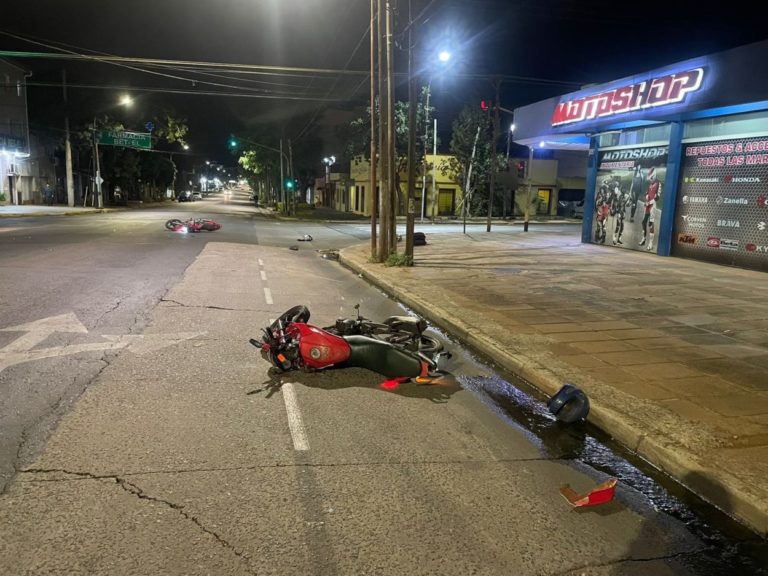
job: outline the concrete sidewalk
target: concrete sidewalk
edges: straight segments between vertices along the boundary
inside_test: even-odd
[[[568,381],[587,391],[592,407],[589,420],[648,461],[683,482],[695,492],[766,537],[768,529],[768,278],[762,273],[581,243],[577,235],[519,231],[511,234],[428,235],[428,246],[416,247],[414,268],[390,268],[369,262],[369,243],[341,250],[340,261],[444,329],[550,395]]]

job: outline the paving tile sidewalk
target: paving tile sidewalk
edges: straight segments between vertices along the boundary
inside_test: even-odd
[[[589,419],[619,441],[765,537],[768,531],[768,277],[764,273],[582,244],[576,234],[520,233],[431,235],[427,246],[416,248],[414,268],[390,268],[369,262],[369,243],[342,250],[339,260],[469,345],[497,360],[499,364],[551,395],[566,381],[582,387],[590,397],[592,408]]]

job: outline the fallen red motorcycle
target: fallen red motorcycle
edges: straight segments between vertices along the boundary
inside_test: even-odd
[[[204,231],[215,231],[221,229],[221,224],[218,223],[211,219],[190,219],[186,220],[174,219],[170,219],[165,224],[166,229],[174,232],[187,233],[194,233]]]
[[[312,371],[335,367],[361,367],[395,379],[406,379],[414,378],[418,381],[427,381],[443,372],[450,353],[441,351],[430,356],[384,340],[361,335],[337,335],[308,323],[310,312],[306,306],[300,305],[288,310],[263,331],[262,340],[250,339],[251,344],[260,348],[262,356],[280,371],[299,370]]]

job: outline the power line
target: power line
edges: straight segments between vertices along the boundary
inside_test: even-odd
[[[216,96],[262,99],[273,99],[303,101],[330,102],[342,102],[342,99],[337,99],[289,94],[242,93],[235,93],[219,91],[209,91],[182,89],[142,87],[114,85],[75,84],[68,83],[66,87],[71,88],[105,90],[128,91],[195,95]],[[61,88],[61,83],[43,82],[27,82],[27,86]]]

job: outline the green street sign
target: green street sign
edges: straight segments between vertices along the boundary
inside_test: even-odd
[[[152,149],[151,137],[151,133],[142,133],[123,131],[99,131],[99,145],[119,146],[143,149]]]

